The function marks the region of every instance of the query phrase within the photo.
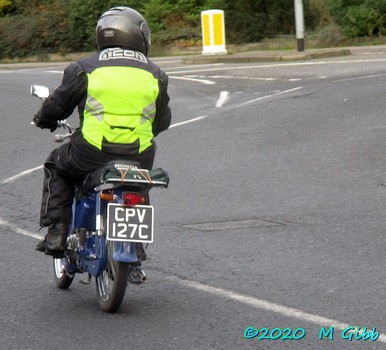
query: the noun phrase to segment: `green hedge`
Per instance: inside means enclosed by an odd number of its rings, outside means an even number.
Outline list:
[[[133,7],[145,15],[152,30],[152,40],[157,46],[175,44],[187,46],[199,44],[201,37],[200,14],[202,10],[218,8],[225,10],[226,35],[228,44],[259,42],[264,37],[275,35],[295,35],[294,0],[123,0],[119,1],[101,0],[0,0],[0,58],[9,58],[52,53],[63,53],[95,50],[95,27],[98,17],[108,8],[119,5]],[[347,37],[383,35],[385,31],[386,19],[386,0],[303,0],[304,6],[306,30],[308,33],[330,27],[337,23]]]

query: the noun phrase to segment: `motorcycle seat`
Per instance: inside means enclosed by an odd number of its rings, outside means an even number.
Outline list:
[[[169,182],[169,175],[161,168],[151,170],[141,169],[139,162],[124,160],[115,160],[108,163],[103,167],[92,172],[87,175],[82,186],[85,189],[91,189],[95,188],[98,190],[112,188],[123,183],[146,187],[147,186],[151,187],[154,186],[167,187]],[[113,184],[107,187],[106,184]]]

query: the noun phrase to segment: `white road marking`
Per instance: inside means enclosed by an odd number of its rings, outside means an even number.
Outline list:
[[[170,76],[169,74],[169,78],[174,79],[184,80],[196,82],[202,83],[208,85],[210,85],[217,84],[213,81],[212,81],[205,79],[200,79],[188,77],[182,77]]]
[[[2,181],[1,184],[5,184],[13,182],[13,181],[22,177],[30,174],[43,168],[43,165],[41,165],[34,168],[23,171],[20,173],[16,175]]]
[[[216,106],[217,108],[222,107],[229,98],[229,92],[227,91],[221,91],[219,98],[216,103]]]
[[[202,116],[198,117],[185,121],[177,123],[170,125],[169,129],[170,128],[172,128],[176,127],[190,123],[206,118],[208,116]]]
[[[301,310],[265,300],[237,293],[227,290],[206,285],[195,281],[185,280],[172,276],[168,276],[167,279],[177,283],[181,286],[242,303],[256,309],[264,310],[295,319],[315,324],[321,326],[326,326],[330,325],[338,329],[342,330],[352,325],[318,315],[301,311]],[[13,224],[0,218],[0,225],[6,227],[16,233],[38,240],[42,239],[42,236],[20,228]],[[42,165],[37,167],[20,173],[1,182],[8,183],[42,168]],[[346,61],[332,61],[328,62],[314,62],[287,64],[279,64],[282,66],[307,65],[347,63]],[[242,104],[247,104],[279,95],[302,89],[302,87],[297,88],[284,91],[245,102]],[[279,65],[267,65],[263,66],[233,67],[215,69],[217,70],[240,69],[262,68],[278,66]],[[206,118],[206,116],[202,116],[193,119],[171,125],[170,128],[176,127]],[[378,342],[386,343],[386,336],[382,334],[379,337]],[[356,60],[349,63],[373,62],[374,60]],[[191,72],[206,71],[213,71],[213,69],[195,70]],[[1,71],[0,73],[10,73],[15,71]],[[186,73],[189,71],[183,71],[179,72],[174,72],[174,74],[181,73]],[[59,71],[48,71],[54,73],[59,73]],[[375,60],[385,62],[386,60]]]
[[[174,67],[166,67],[162,69],[166,72],[169,70],[176,69],[181,69],[183,66],[184,70],[186,68],[196,68],[198,67],[197,64],[195,65],[186,65]],[[205,67],[212,66],[221,66],[225,64],[223,63],[215,63],[213,64],[205,64]]]
[[[183,287],[197,290],[198,291],[244,304],[259,310],[263,310],[294,319],[315,324],[319,326],[332,327],[332,326],[341,331],[356,323],[346,323],[319,315],[313,314],[280,304],[238,293],[233,292],[225,289],[214,287],[198,282],[189,280],[185,280],[175,276],[165,276],[166,279],[178,284]],[[34,239],[40,240],[44,237],[20,228],[13,224],[0,218],[0,226],[4,226],[12,231]],[[386,335],[380,334],[377,341],[386,344]]]
[[[274,313],[294,319],[315,324],[319,326],[334,326],[336,329],[343,330],[351,325],[355,325],[355,322],[350,324],[341,322],[337,320],[328,318],[322,316],[301,311],[301,310],[265,300],[245,295],[220,288],[213,287],[196,281],[186,280],[172,276],[167,276],[166,278],[184,287],[197,290],[203,292],[227,299],[239,302],[254,308]],[[379,335],[378,342],[386,343],[386,336],[382,334]]]
[[[380,62],[386,62],[386,59],[370,59],[366,60],[361,60],[339,61],[316,61],[304,62],[282,63],[271,64],[253,65],[230,66],[219,68],[206,68],[204,69],[200,68],[193,70],[180,70],[176,71],[168,72],[168,74],[185,74],[190,73],[205,72],[209,71],[211,72],[216,71],[235,70],[242,69],[240,70],[253,69],[278,68],[278,67],[303,66],[323,65],[336,64],[352,64],[357,63]]]
[[[32,173],[43,168],[43,164],[34,168],[23,171],[16,175],[2,181],[1,184],[6,184]],[[248,104],[266,99],[287,93],[288,93],[302,89],[302,87],[295,88],[279,92],[278,93],[265,96],[242,103],[239,106]],[[189,120],[177,123],[171,125],[170,128],[178,127],[183,125],[201,120],[207,117],[206,115],[198,117]],[[218,100],[215,107],[221,107],[225,103],[229,96],[227,91],[222,91]]]
[[[20,178],[30,174],[43,168],[43,165],[38,165],[40,166],[23,171],[18,174],[4,180],[0,183],[1,184],[5,184],[10,183]],[[180,127],[179,126],[198,121],[207,117],[208,116],[201,116],[189,120],[173,124],[168,128]]]
[[[5,68],[0,68],[0,73],[11,73],[9,72],[16,73],[23,73],[33,71],[39,71],[57,73],[63,73],[65,67],[62,68],[64,69],[60,71],[52,70],[55,69],[59,69],[60,67],[61,66],[55,67],[50,67],[51,70],[47,70],[47,67],[45,67],[41,66],[43,67],[31,68],[23,68],[10,70]]]
[[[355,325],[355,322],[350,324],[315,314],[305,312],[298,309],[286,306],[258,298],[238,293],[224,289],[210,286],[196,281],[182,279],[175,276],[165,276],[166,279],[178,284],[183,287],[206,293],[233,301],[239,302],[259,310],[263,310],[283,316],[326,327],[333,326],[337,329],[342,331],[343,330],[351,325]],[[37,240],[41,240],[43,236],[36,234],[20,228],[13,224],[0,218],[0,225],[12,230],[12,231]],[[386,335],[380,334],[377,342],[386,343]]]
[[[238,105],[240,106],[245,105],[259,101],[269,98],[277,96],[288,93],[295,91],[297,91],[301,89],[303,89],[303,87],[299,87],[295,88],[283,91],[273,94],[264,96],[251,100],[244,102]]]
[[[348,78],[335,80],[332,82],[337,82],[350,81],[355,80],[366,79],[380,77],[386,76],[386,74],[373,74],[375,75],[371,75],[356,77]]]
[[[273,81],[278,80],[277,78],[265,77],[267,78],[259,77],[247,77],[228,75],[212,75],[214,76],[208,75],[187,75],[187,77],[198,78],[204,78],[223,79],[243,80],[249,80],[268,81]],[[288,79],[283,79],[286,80]]]
[[[198,291],[234,301],[244,304],[259,310],[263,310],[301,321],[315,324],[319,326],[330,327],[334,326],[337,329],[342,330],[356,323],[346,323],[322,316],[306,312],[290,307],[276,303],[242,294],[233,292],[225,289],[214,287],[198,282],[184,279],[174,276],[165,276],[165,278],[186,288],[194,289]],[[43,236],[20,228],[9,222],[0,218],[0,226],[4,226],[12,231],[34,239],[41,240]],[[377,341],[386,344],[386,335],[380,334]]]
[[[3,226],[4,226],[16,233],[22,234],[22,235],[39,240],[40,240],[44,237],[42,235],[36,234],[20,228],[14,224],[0,218],[0,225]]]
[[[283,91],[273,94],[261,97],[239,104],[239,106],[246,105],[255,102],[273,97],[287,93],[288,93],[302,89],[304,87],[299,87]],[[39,166],[31,169],[29,169],[9,178],[2,181],[1,184],[6,184],[14,181],[15,180],[32,173],[43,168],[43,164]],[[183,125],[201,120],[208,116],[204,115],[188,120],[170,125],[169,129],[170,128],[178,127]],[[225,103],[229,96],[227,91],[221,91],[219,99],[216,104],[216,107],[221,107]]]
[[[212,75],[214,76],[208,75],[188,75],[185,77],[198,78],[203,78],[222,79],[243,80],[247,80],[268,81],[272,81],[279,80],[278,78],[266,77],[245,77],[241,76],[223,75]],[[304,79],[300,78],[290,78],[286,79],[280,78],[280,80],[292,82],[302,81]]]
[[[245,304],[254,308],[269,311],[284,316],[319,325],[320,326],[333,326],[337,329],[343,330],[350,325],[339,321],[314,314],[304,312],[300,310],[257,298],[244,295],[227,290],[206,285],[199,282],[181,279],[173,276],[165,277],[185,287],[218,296]],[[19,228],[18,226],[0,218],[0,225],[6,227],[14,232],[40,241],[44,236]],[[2,182],[4,183],[14,180],[26,174],[42,168],[42,166],[41,166],[25,171]],[[174,127],[197,121],[206,117],[207,116],[202,116],[183,122],[174,124],[169,127]],[[380,334],[378,341],[386,344],[386,336]]]
[[[247,65],[235,66],[216,68],[201,68],[202,66],[209,67],[209,66],[224,65],[224,63],[220,63],[208,64],[199,66],[193,65],[188,66],[174,67],[164,68],[165,71],[168,70],[168,74],[181,74],[201,72],[214,71],[246,69],[261,69],[273,67],[305,66],[319,65],[342,64],[348,64],[378,62],[386,62],[386,59],[363,59],[347,60],[313,61],[302,62],[300,61],[295,62],[279,63],[281,62],[275,63],[256,65]],[[58,73],[60,72],[53,69],[60,69],[60,65],[56,67],[50,67],[50,71],[43,67],[18,69],[18,70],[13,69],[12,72],[26,72],[36,70],[46,70],[47,72]],[[197,67],[197,69],[191,70],[180,70],[182,69],[189,68],[192,67]],[[5,69],[0,69],[0,73],[10,72],[6,69]],[[164,61],[164,63],[175,62],[180,62],[180,60],[175,60],[171,61]],[[179,70],[171,71],[169,72],[170,69],[179,69]],[[61,70],[60,73],[64,73]],[[161,63],[162,61],[158,62]]]

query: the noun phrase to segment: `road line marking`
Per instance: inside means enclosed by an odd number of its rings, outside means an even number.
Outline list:
[[[277,96],[288,93],[295,91],[297,91],[303,89],[303,87],[299,87],[295,88],[279,92],[274,94],[268,95],[251,100],[244,102],[238,105],[241,106],[246,105],[251,103],[263,100],[269,98]]]
[[[170,76],[169,74],[169,78],[174,79],[185,80],[189,81],[198,82],[208,85],[212,85],[217,83],[209,80],[203,79],[192,78],[188,77],[182,77]]]
[[[348,78],[335,80],[332,82],[340,82],[356,80],[372,78],[381,77],[385,76],[386,74],[376,74],[372,75],[363,76]]]
[[[48,67],[40,66],[42,67],[32,68],[26,68],[14,69],[10,70],[7,68],[0,68],[0,73],[10,72],[17,73],[23,73],[27,72],[36,71],[51,72],[51,71],[47,69],[50,68],[53,72],[57,73],[59,71],[55,71],[51,69],[59,69],[60,67],[61,66],[56,67]],[[63,73],[65,66],[61,72],[62,73]]]
[[[10,183],[22,177],[30,174],[43,168],[43,165],[41,165],[34,168],[23,171],[18,174],[4,180],[0,183],[1,184],[5,184]],[[208,116],[202,116],[194,118],[193,119],[178,123],[173,124],[168,128],[172,128],[180,126],[186,124],[191,123],[205,118]]]
[[[4,226],[12,230],[13,232],[21,234],[25,236],[39,240],[40,240],[44,237],[42,236],[28,231],[20,228],[17,226],[7,221],[0,218],[0,225],[3,226]]]
[[[183,70],[168,72],[168,74],[184,74],[191,73],[204,72],[211,71],[209,72],[226,70],[247,69],[257,69],[285,67],[296,66],[305,66],[320,65],[337,64],[341,64],[362,63],[373,62],[377,63],[386,61],[386,59],[372,59],[370,60],[361,60],[339,61],[324,61],[326,62],[320,61],[305,62],[283,63],[270,64],[256,65],[250,65],[236,66],[217,68],[210,68],[191,70]]]
[[[249,296],[227,290],[220,288],[214,287],[195,281],[187,280],[174,276],[165,276],[165,279],[175,282],[184,287],[207,293],[227,299],[243,303],[257,309],[264,310],[291,318],[325,327],[329,326],[333,326],[337,329],[342,330],[356,323],[351,324],[340,322],[340,321],[315,314],[307,313],[295,308],[289,307],[262,299]],[[37,240],[42,240],[43,236],[36,234],[20,228],[13,224],[0,218],[0,225],[8,228],[15,232]],[[386,343],[386,336],[381,333],[377,341],[384,343]]]
[[[195,65],[185,66],[171,67],[164,67],[163,69],[167,74],[168,70],[174,69],[178,69],[185,68],[183,69],[190,68],[197,68],[197,64]],[[223,63],[215,63],[213,64],[205,64],[205,67],[212,66],[221,66],[225,64]]]
[[[229,92],[227,91],[221,91],[219,98],[216,103],[216,107],[218,108],[222,107],[229,98]]]
[[[206,118],[208,116],[201,116],[196,118],[195,118],[185,121],[173,124],[168,128],[171,128],[177,127],[179,126],[190,123]]]
[[[278,78],[274,78],[266,77],[268,78],[256,77],[247,77],[228,75],[212,75],[214,76],[208,75],[187,75],[187,77],[198,78],[205,78],[222,79],[226,79],[249,80],[268,81],[273,81],[278,80]],[[284,80],[289,81],[289,79],[281,79]]]
[[[43,165],[41,165],[34,168],[23,171],[20,173],[16,175],[2,181],[1,184],[6,184],[12,182],[17,179],[30,174],[43,168]]]
[[[173,281],[185,287],[218,296],[235,301],[237,301],[257,309],[264,310],[294,319],[315,324],[319,326],[333,326],[341,331],[354,324],[345,323],[318,315],[305,312],[295,308],[285,306],[280,304],[234,292],[220,288],[213,287],[196,281],[186,280],[173,276],[167,276],[166,279]],[[386,343],[386,336],[381,333],[377,341],[384,343]]]

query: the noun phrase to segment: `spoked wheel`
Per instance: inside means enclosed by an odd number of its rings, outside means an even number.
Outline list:
[[[65,266],[66,258],[61,259],[59,258],[54,258],[53,261],[54,276],[56,285],[59,289],[67,289],[71,284],[74,278],[74,275],[68,274],[65,270]]]
[[[113,242],[109,242],[107,248],[107,255],[108,257],[105,269],[99,277],[96,277],[96,289],[99,307],[106,312],[114,312],[118,310],[123,300],[127,284],[128,272],[129,267],[128,263],[119,262],[114,260],[112,256],[113,248]]]

